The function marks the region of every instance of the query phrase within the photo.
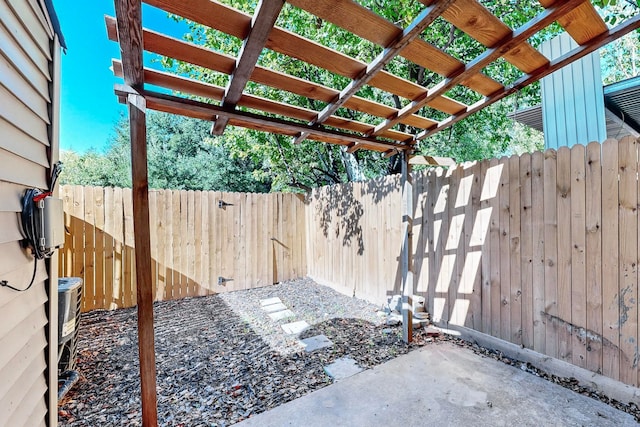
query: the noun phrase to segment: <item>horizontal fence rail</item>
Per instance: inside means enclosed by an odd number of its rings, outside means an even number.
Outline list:
[[[173,299],[263,286],[306,275],[305,242],[305,204],[297,195],[280,193],[264,194],[191,191],[150,190],[150,210],[152,265],[155,300]],[[136,305],[133,216],[131,189],[72,186],[62,186],[61,193],[64,203],[67,234],[59,261],[60,276],[81,277],[84,282],[82,311],[128,307]]]

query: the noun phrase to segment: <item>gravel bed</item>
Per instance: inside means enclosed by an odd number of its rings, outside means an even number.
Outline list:
[[[416,331],[414,342],[408,346],[401,341],[401,327],[389,327],[376,313],[379,307],[341,294],[307,279],[301,279],[268,287],[204,297],[155,303],[157,383],[159,424],[165,426],[226,426],[285,403],[332,383],[331,379],[322,367],[348,354],[363,368],[369,368],[434,340],[420,330]],[[113,311],[94,311],[83,315],[79,335],[78,368],[81,378],[59,406],[59,425],[64,426],[92,426],[141,425],[139,391],[136,312],[133,308]],[[335,345],[310,353],[305,352],[296,336],[286,336],[280,326],[283,322],[304,320],[312,326],[300,334],[301,339],[320,334],[326,335]],[[295,314],[295,318],[272,321],[260,306],[260,300],[277,296]]]
[[[390,327],[375,313],[380,307],[340,294],[306,278],[267,287],[204,297],[155,303],[156,352],[159,425],[167,426],[227,426],[331,384],[333,380],[325,373],[323,367],[341,357],[348,355],[364,368],[370,368],[423,345],[444,340],[452,341],[477,353],[516,367],[631,414],[640,424],[640,410],[637,404],[620,402],[578,385],[576,379],[555,377],[495,351],[445,335],[431,339],[423,329],[414,330],[414,341],[408,346],[401,341],[401,327]],[[83,315],[80,328],[78,368],[81,378],[59,406],[59,426],[141,426],[139,391],[136,312],[134,308],[111,311],[94,311]],[[296,315],[292,318],[274,322],[260,306],[260,300],[277,296]],[[310,353],[305,352],[298,339],[325,334],[335,345]],[[312,326],[297,336],[287,336],[279,325],[303,319]]]

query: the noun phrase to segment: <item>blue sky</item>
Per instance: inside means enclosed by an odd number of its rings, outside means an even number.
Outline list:
[[[121,79],[115,78],[109,68],[113,57],[120,59],[118,44],[107,39],[104,15],[114,16],[114,2],[110,0],[75,2],[65,0],[54,2],[67,46],[67,53],[62,55],[61,110],[61,124],[60,139],[61,149],[83,152],[93,148],[100,151],[105,148],[121,113],[126,113],[125,107],[119,103],[113,92],[113,83],[120,83]],[[187,30],[186,25],[177,23],[166,17],[166,13],[143,4],[143,26],[179,37]]]

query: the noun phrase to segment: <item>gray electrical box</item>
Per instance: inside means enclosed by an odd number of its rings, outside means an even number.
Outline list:
[[[49,250],[62,247],[64,244],[65,235],[64,234],[64,216],[63,203],[62,199],[51,197],[44,198],[42,211],[44,238],[44,245],[45,250]]]

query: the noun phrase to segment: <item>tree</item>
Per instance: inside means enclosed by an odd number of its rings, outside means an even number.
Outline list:
[[[209,137],[207,123],[194,119],[151,111],[147,116],[147,125],[149,184],[151,188],[256,192],[267,192],[271,189],[269,175],[261,171],[262,164],[257,164],[250,158],[232,155],[222,146],[218,144]],[[61,178],[63,184],[131,187],[130,145],[128,120],[123,116],[114,126],[114,134],[104,154],[93,151],[82,154],[66,151],[61,155],[65,168]]]

